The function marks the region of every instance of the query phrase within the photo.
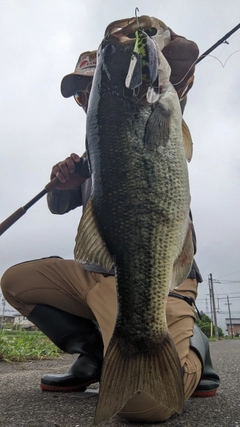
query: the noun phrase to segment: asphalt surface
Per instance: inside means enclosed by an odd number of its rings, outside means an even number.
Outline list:
[[[83,393],[57,393],[41,392],[39,382],[42,373],[53,372],[58,373],[65,372],[71,363],[75,360],[75,356],[64,354],[61,358],[53,361],[37,361],[9,364],[5,362],[0,362],[0,427],[92,427],[97,399],[98,384],[92,385],[90,391]],[[240,340],[224,340],[210,343],[212,360],[216,371],[221,376],[221,385],[216,396],[203,399],[193,398],[186,402],[183,413],[163,423],[151,424],[143,424],[147,426],[182,427],[240,427]],[[144,425],[137,423],[130,423],[115,416],[108,422],[101,425],[111,427],[136,427]]]

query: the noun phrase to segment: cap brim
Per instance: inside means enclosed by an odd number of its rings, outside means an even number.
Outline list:
[[[67,75],[62,79],[61,86],[61,92],[63,96],[63,97],[67,98],[72,96],[76,94],[76,92],[80,91],[85,89],[90,79],[92,79],[92,78],[94,74],[95,68],[89,68],[87,69],[82,71],[82,73],[72,73],[68,75]]]

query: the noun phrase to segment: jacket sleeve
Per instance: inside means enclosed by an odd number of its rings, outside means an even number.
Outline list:
[[[52,190],[54,191],[48,193],[47,196],[47,202],[49,210],[54,214],[64,214],[76,208],[77,207],[82,205],[82,200],[81,187],[77,187],[79,188],[68,190]]]

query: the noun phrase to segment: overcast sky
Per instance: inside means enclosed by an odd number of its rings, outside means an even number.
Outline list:
[[[81,154],[84,150],[85,126],[85,114],[72,99],[64,99],[60,93],[60,83],[63,76],[74,70],[79,54],[84,51],[96,49],[100,43],[106,26],[114,20],[134,16],[136,6],[140,9],[140,15],[154,16],[162,20],[176,32],[196,42],[201,54],[240,22],[240,3],[236,0],[174,0],[167,2],[148,0],[128,1],[38,0],[0,0],[0,56],[1,60],[0,77],[0,142],[1,146],[0,189],[0,222],[33,197],[47,184],[52,166],[73,152]],[[240,103],[239,99],[240,71],[240,29],[228,41],[213,52],[213,56],[203,60],[196,68],[194,85],[189,94],[185,117],[192,134],[194,145],[194,156],[189,168],[192,199],[192,208],[198,241],[197,259],[204,281],[200,286],[198,307],[205,312],[208,291],[208,275],[212,273],[214,279],[223,282],[215,284],[215,291],[219,298],[219,310],[226,311],[226,295],[229,295],[233,317],[240,316],[240,163]],[[22,218],[0,237],[0,275],[13,264],[27,260],[52,255],[58,255],[72,259],[75,234],[81,213],[80,208],[62,217],[49,214],[44,197],[26,213]],[[220,326],[224,327],[224,318],[228,315],[223,313],[219,318]]]

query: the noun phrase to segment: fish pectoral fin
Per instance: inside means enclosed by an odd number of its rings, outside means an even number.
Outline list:
[[[156,402],[178,413],[182,413],[184,402],[184,396],[183,377],[182,370],[178,354],[171,336],[166,332],[157,349],[153,353],[138,353],[137,351],[132,355],[124,353],[117,338],[114,334],[108,347],[104,361],[101,379],[99,397],[95,417],[95,425],[108,420],[117,413],[124,413],[124,407],[131,397],[137,393],[144,393],[148,395]]]
[[[87,206],[81,218],[76,237],[75,242],[74,255],[76,260],[80,262],[87,263],[93,263],[99,265],[108,271],[113,267],[114,262],[110,254],[106,245],[101,236],[97,226],[96,221],[93,214],[92,201],[93,200],[89,199]]]
[[[159,103],[154,108],[147,122],[145,130],[145,148],[152,150],[156,149],[160,146],[166,146],[169,139],[170,119],[170,113],[164,109]]]
[[[192,158],[193,150],[193,144],[191,134],[189,129],[186,123],[183,118],[182,123],[182,130],[184,145],[185,152],[187,161],[190,162]]]
[[[178,258],[175,260],[173,268],[173,273],[172,282],[170,290],[172,290],[176,288],[182,284],[187,277],[191,269],[192,264],[194,255],[194,248],[192,238],[192,229],[191,222],[189,219],[189,225],[182,250]]]

